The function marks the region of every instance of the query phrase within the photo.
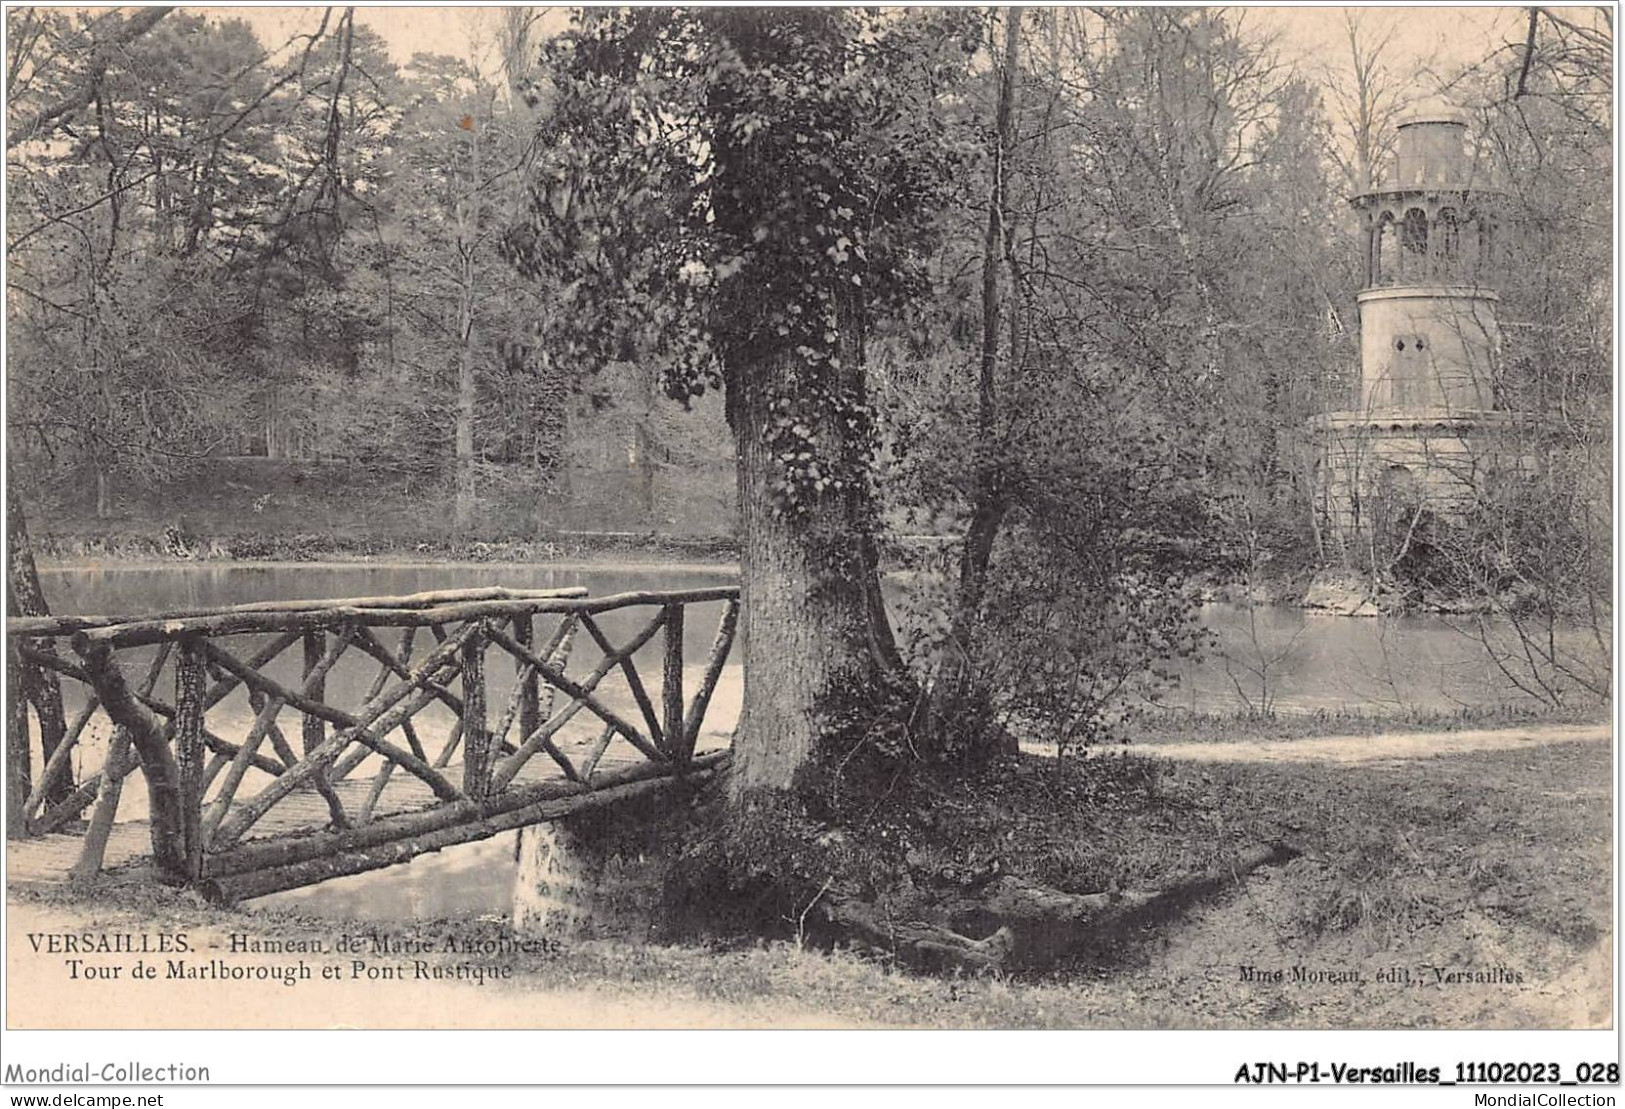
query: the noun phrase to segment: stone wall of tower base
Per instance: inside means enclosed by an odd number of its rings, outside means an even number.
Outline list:
[[[1498,427],[1453,427],[1395,422],[1365,423],[1349,421],[1323,427],[1320,478],[1321,506],[1328,533],[1347,549],[1358,550],[1382,497],[1409,496],[1437,514],[1448,516],[1470,509],[1484,489],[1516,461]]]

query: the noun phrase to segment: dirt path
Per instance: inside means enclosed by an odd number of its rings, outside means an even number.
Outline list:
[[[1316,762],[1347,765],[1434,758],[1478,752],[1580,742],[1608,742],[1613,732],[1609,724],[1539,725],[1512,728],[1334,736],[1286,740],[1240,740],[1228,742],[1145,744],[1129,749],[1134,752],[1157,757],[1193,761],[1273,763]],[[1034,754],[1053,754],[1053,747],[1023,744],[1023,751]]]

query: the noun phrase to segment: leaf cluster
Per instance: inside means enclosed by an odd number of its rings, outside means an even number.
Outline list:
[[[624,10],[596,12],[548,49],[550,120],[534,182],[528,224],[509,239],[522,273],[559,275],[571,310],[562,341],[582,360],[635,359],[652,363],[667,394],[681,400],[750,377],[770,398],[763,436],[780,474],[774,490],[784,511],[867,486],[872,420],[861,388],[865,338],[875,315],[892,311],[921,292],[935,206],[950,188],[963,151],[943,139],[940,104],[965,66],[964,15],[808,10]]]

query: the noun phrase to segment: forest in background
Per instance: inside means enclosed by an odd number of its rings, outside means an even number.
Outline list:
[[[18,9],[8,12],[10,431],[32,495],[61,490],[111,517],[119,497],[209,474],[223,457],[342,462],[452,510],[427,514],[465,531],[479,528],[482,501],[538,500],[580,470],[629,468],[647,514],[653,471],[710,473],[730,455],[718,418],[685,422],[661,407],[658,364],[628,360],[606,373],[571,356],[571,289],[517,279],[503,246],[539,181],[564,163],[542,140],[550,107],[535,12],[507,11],[487,24],[486,69],[455,57],[420,55],[401,66],[349,9],[328,9],[284,42],[263,43],[244,22],[195,15]],[[1345,15],[1347,59],[1319,74],[1288,66],[1242,11],[1033,11],[1020,41],[999,195],[1010,341],[993,352],[1005,410],[1016,412],[1021,391],[1073,396],[1050,408],[1064,427],[1011,419],[1001,433],[1026,481],[1134,465],[1123,448],[1202,457],[1198,510],[1225,548],[1259,539],[1273,554],[1328,559],[1315,508],[1311,415],[1346,405],[1357,360],[1358,232],[1344,198],[1380,177],[1403,105],[1440,87],[1474,111],[1479,152],[1514,198],[1525,246],[1504,285],[1509,407],[1553,406],[1594,440],[1608,413],[1609,42],[1599,28],[1548,14],[1526,44],[1456,73],[1394,73],[1388,63],[1397,29],[1369,15]],[[998,18],[981,17],[973,76],[939,140],[958,165],[937,217],[946,225],[918,313],[875,345],[871,371],[892,442],[952,441],[976,401],[991,132],[998,109]],[[952,450],[925,459],[931,478],[894,483],[918,530],[951,532],[967,478],[942,470]]]
[[[660,398],[658,365],[629,360],[607,373],[571,359],[570,289],[517,279],[503,248],[538,181],[563,163],[540,143],[549,106],[535,12],[508,11],[487,24],[486,69],[454,57],[419,55],[401,66],[348,9],[319,12],[285,42],[262,42],[245,23],[177,11],[162,15],[18,8],[8,13],[10,430],[30,493],[113,517],[148,491],[211,476],[226,458],[345,463],[345,480],[396,487],[458,531],[491,533],[492,508],[539,502],[581,473],[627,471],[625,483],[581,491],[607,508],[631,491],[645,530],[683,529],[676,512],[654,513],[654,472],[712,482],[730,456],[720,418],[685,421]],[[1010,344],[993,352],[1007,411],[1021,390],[1078,394],[1052,409],[1064,427],[1014,421],[1001,433],[1033,480],[1125,465],[1125,444],[1203,457],[1199,510],[1222,547],[1259,543],[1276,556],[1324,562],[1332,555],[1318,526],[1310,416],[1345,405],[1358,359],[1358,233],[1344,198],[1381,175],[1403,105],[1440,87],[1474,110],[1479,152],[1513,195],[1526,248],[1505,281],[1508,405],[1557,405],[1589,445],[1607,432],[1610,42],[1599,28],[1548,14],[1528,40],[1459,73],[1395,73],[1388,62],[1397,30],[1369,15],[1344,15],[1348,58],[1318,74],[1287,65],[1241,11],[1036,11],[1027,14],[1006,130],[1001,263],[1008,271]],[[876,344],[871,370],[893,442],[952,441],[975,403],[991,132],[997,115],[999,31],[991,13],[980,20],[976,69],[940,142],[959,163],[938,217],[946,226],[918,315]],[[941,472],[952,450],[925,459],[931,479],[895,483],[911,530],[953,532],[966,475]],[[534,533],[552,521],[499,508],[500,531]],[[276,499],[235,474],[250,506]],[[729,523],[726,504],[704,510],[708,531]],[[1104,444],[1110,459],[1077,455],[1077,442]]]
[[[495,28],[503,61],[489,74],[456,57],[419,55],[401,67],[349,10],[309,11],[309,28],[275,44],[260,41],[246,23],[179,11],[135,15],[20,9],[9,12],[10,422],[13,462],[46,507],[124,523],[156,510],[158,527],[177,524],[185,509],[152,508],[206,488],[251,528],[278,520],[278,501],[296,519],[313,486],[347,484],[356,490],[333,507],[361,512],[381,493],[432,538],[436,532],[535,534],[535,513],[517,508],[558,487],[573,448],[589,475],[619,454],[648,480],[654,462],[715,464],[721,436],[697,445],[654,402],[634,365],[579,383],[537,341],[537,320],[549,310],[546,287],[517,280],[502,254],[502,236],[521,210],[534,157],[534,115],[518,94],[532,13],[513,12]],[[592,432],[570,436],[571,419],[585,419]]]

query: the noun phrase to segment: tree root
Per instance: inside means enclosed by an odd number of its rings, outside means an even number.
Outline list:
[[[867,947],[894,953],[906,963],[925,969],[986,969],[1003,967],[1015,946],[1015,936],[1009,928],[1001,927],[988,937],[976,941],[947,927],[922,920],[896,921],[882,918],[876,905],[849,897],[835,897],[828,900],[825,915],[831,925]]]
[[[879,905],[850,895],[832,895],[824,901],[824,918],[837,937],[890,953],[906,964],[924,970],[977,970],[1049,967],[1077,951],[1087,941],[1131,925],[1165,921],[1195,902],[1216,893],[1265,865],[1281,865],[1301,853],[1284,843],[1252,847],[1228,865],[1213,868],[1164,889],[1070,893],[1008,875],[996,877],[977,888],[958,887],[936,895],[906,920],[892,919]],[[988,932],[980,940],[966,932]]]

